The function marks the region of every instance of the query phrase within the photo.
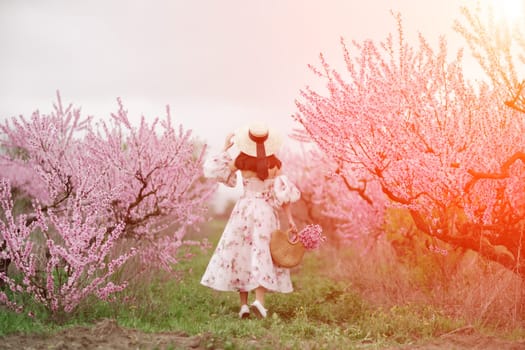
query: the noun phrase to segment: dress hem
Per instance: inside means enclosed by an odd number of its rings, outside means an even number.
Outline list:
[[[260,286],[264,287],[268,292],[287,293],[291,293],[293,292],[293,288],[284,290],[273,289],[263,285],[258,285],[254,287],[250,287],[245,290],[236,289],[228,288],[222,288],[210,285],[204,284],[202,281],[200,284],[206,287],[213,289],[217,291],[226,292],[249,292],[254,290]]]

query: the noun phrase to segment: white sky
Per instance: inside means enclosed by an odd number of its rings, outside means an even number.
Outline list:
[[[453,20],[459,17],[459,0],[367,0],[140,0],[0,0],[0,119],[21,114],[28,115],[35,110],[50,112],[56,90],[60,90],[63,100],[82,107],[83,113],[106,118],[116,110],[116,98],[121,97],[130,113],[137,121],[141,114],[147,117],[163,116],[166,104],[170,105],[173,118],[215,149],[221,146],[226,133],[254,119],[263,119],[287,132],[295,125],[291,117],[295,110],[294,100],[299,96],[299,90],[318,81],[308,69],[306,64],[317,64],[320,51],[334,64],[343,62],[338,38],[361,41],[370,38],[381,40],[397,28],[389,10],[402,12],[407,37],[415,37],[419,31],[435,44],[439,35],[446,35],[453,49],[463,40],[452,29]]]

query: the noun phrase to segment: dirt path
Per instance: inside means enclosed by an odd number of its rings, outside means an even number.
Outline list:
[[[104,320],[99,322],[92,327],[75,327],[61,331],[55,334],[49,336],[37,335],[21,335],[13,334],[0,339],[0,349],[10,350],[35,349],[57,350],[76,349],[127,349],[206,349],[213,345],[211,336],[189,336],[180,332],[146,333],[132,329],[123,328],[117,325],[116,321],[112,320]]]
[[[525,349],[525,341],[520,341],[514,342],[494,337],[479,334],[471,327],[464,327],[443,335],[423,344],[417,345],[400,346],[392,349],[407,350],[441,350],[443,349],[458,350],[521,350]]]
[[[221,344],[216,342],[211,335],[189,336],[180,332],[146,333],[132,329],[122,328],[113,320],[103,320],[91,327],[73,327],[49,336],[35,335],[23,335],[13,334],[0,339],[0,349],[11,350],[37,350],[44,349],[48,350],[91,349],[194,349],[221,349]],[[388,348],[387,350],[435,350],[439,349],[470,350],[520,350],[525,349],[525,341],[515,342],[477,334],[470,328],[465,328],[438,337],[424,344],[416,345],[408,345]],[[257,348],[257,343],[250,343],[253,348]]]

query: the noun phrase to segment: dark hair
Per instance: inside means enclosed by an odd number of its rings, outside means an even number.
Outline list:
[[[249,155],[245,153],[241,152],[236,158],[234,164],[237,169],[242,170],[249,170],[257,173],[259,178],[264,181],[268,176],[267,172],[265,176],[259,174],[258,167],[258,158]],[[280,169],[282,165],[281,161],[274,155],[271,155],[266,157],[267,158],[262,161],[266,161],[267,165],[267,169],[271,169],[275,167]]]

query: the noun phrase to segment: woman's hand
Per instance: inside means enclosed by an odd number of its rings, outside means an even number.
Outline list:
[[[224,151],[226,151],[233,146],[234,143],[233,140],[234,133],[229,133],[226,138],[224,146]]]

